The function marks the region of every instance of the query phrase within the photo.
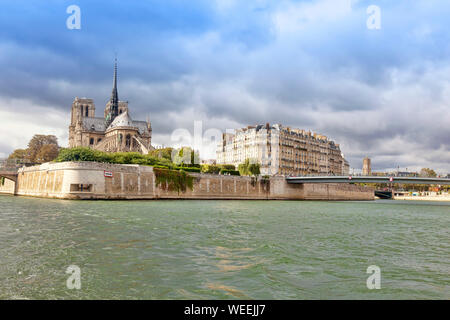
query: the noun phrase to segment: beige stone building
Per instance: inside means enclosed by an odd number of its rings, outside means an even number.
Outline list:
[[[362,175],[367,176],[368,176],[372,175],[371,166],[371,159],[367,157],[366,156],[363,160],[363,162]]]
[[[261,164],[261,174],[266,175],[347,175],[349,171],[349,164],[344,158],[338,145],[324,136],[298,129],[294,129],[277,124],[273,125],[266,124],[248,127],[236,130],[234,134],[224,134],[217,150],[217,164],[232,164],[236,166],[244,162],[247,158]]]
[[[114,70],[114,77],[112,95],[105,108],[103,117],[95,117],[95,105],[93,99],[81,98],[76,97],[72,104],[71,117],[71,122],[69,128],[69,147],[76,147],[80,146],[89,147],[97,150],[109,152],[139,152],[145,154],[152,149],[151,143],[152,133],[151,125],[149,121],[136,121],[131,119],[127,101],[119,101],[117,89],[117,61]]]

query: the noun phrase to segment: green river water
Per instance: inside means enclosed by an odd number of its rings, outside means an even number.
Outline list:
[[[450,299],[450,202],[417,202],[394,201],[351,202],[277,201],[72,201],[6,196],[0,196],[0,299]],[[367,269],[371,264],[381,268],[381,289],[369,290],[366,285]],[[66,268],[71,265],[79,266],[81,273],[81,289],[68,290]]]

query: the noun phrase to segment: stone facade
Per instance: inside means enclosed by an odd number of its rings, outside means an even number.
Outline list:
[[[362,175],[366,176],[370,176],[372,174],[371,167],[371,159],[367,157],[366,156],[363,160],[363,162]]]
[[[236,166],[244,162],[247,158],[261,164],[261,174],[266,175],[347,175],[349,171],[349,164],[344,158],[338,145],[324,136],[298,129],[292,129],[279,124],[271,125],[264,125],[252,126],[236,130],[235,134],[224,134],[217,151],[217,164],[232,164]]]
[[[131,119],[129,111],[128,102],[118,100],[117,87],[117,66],[115,66],[113,89],[112,95],[110,100],[106,105],[104,112],[104,117],[95,117],[95,105],[92,99],[76,97],[72,104],[71,115],[71,122],[69,128],[69,148],[82,146],[108,152],[139,152],[145,154],[152,149],[151,143],[152,133],[151,125],[149,121],[135,121]]]
[[[187,190],[183,192],[169,191],[162,187],[156,185],[156,178],[152,167],[135,165],[121,165],[90,162],[67,162],[63,163],[46,163],[39,166],[25,167],[19,170],[16,194],[18,195],[68,199],[232,199],[267,200],[271,199],[284,200],[374,200],[374,190],[356,185],[324,184],[288,184],[282,176],[272,177],[268,180],[255,180],[249,177],[214,175],[191,173],[194,178],[193,190]]]

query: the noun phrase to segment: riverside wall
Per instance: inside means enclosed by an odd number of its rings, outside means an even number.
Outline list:
[[[269,181],[247,177],[214,175],[193,173],[189,173],[194,179],[192,190],[188,189],[184,192],[170,191],[156,183],[156,177],[152,167],[136,165],[123,165],[89,162],[65,162],[61,163],[46,163],[38,166],[19,168],[16,191],[16,195],[66,199],[207,199],[290,200],[374,200],[374,189],[348,184],[288,184],[283,177],[271,177]],[[105,171],[112,172],[112,177],[105,176]]]
[[[12,194],[14,193],[15,183],[14,181],[7,179],[5,179],[3,184],[2,185],[0,181],[0,194]]]

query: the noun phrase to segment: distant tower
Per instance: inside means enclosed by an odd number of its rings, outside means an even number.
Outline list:
[[[114,72],[113,87],[111,97],[109,103],[109,112],[106,117],[106,126],[108,127],[111,122],[119,115],[119,103],[117,87],[117,59],[115,59]]]
[[[371,159],[367,157],[366,156],[363,160],[363,164],[362,173],[364,176],[370,176],[371,174]]]

